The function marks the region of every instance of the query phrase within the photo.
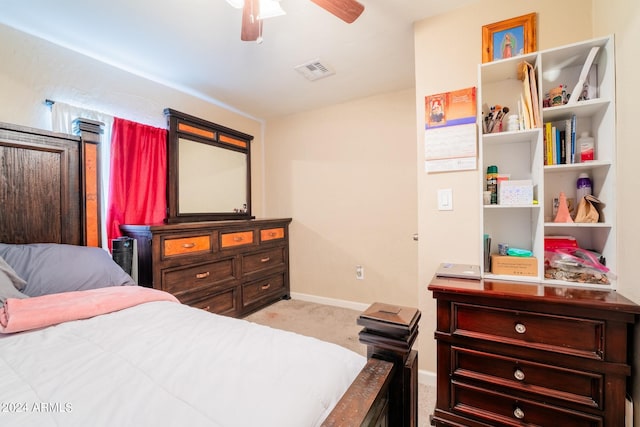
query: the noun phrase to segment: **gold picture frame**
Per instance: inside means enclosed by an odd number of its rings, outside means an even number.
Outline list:
[[[491,62],[495,60],[503,59],[537,51],[536,28],[537,13],[531,13],[525,15],[483,26],[482,29],[482,63]]]

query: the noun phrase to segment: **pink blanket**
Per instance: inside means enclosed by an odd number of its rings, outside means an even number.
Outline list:
[[[117,286],[90,290],[53,294],[23,299],[8,298],[0,311],[0,333],[12,333],[45,327],[73,320],[84,319],[108,313],[152,301],[166,301],[179,302],[173,295],[159,290],[136,286]]]

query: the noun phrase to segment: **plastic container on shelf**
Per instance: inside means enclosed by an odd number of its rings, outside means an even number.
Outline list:
[[[514,114],[512,114],[508,116],[507,125],[507,131],[519,131],[520,129],[519,120],[519,116]]]
[[[592,183],[590,177],[585,173],[581,173],[578,178],[576,186],[577,190],[576,191],[576,202],[579,203],[584,197],[588,195],[592,195]]]
[[[580,158],[580,162],[584,162],[594,160],[594,152],[595,148],[594,143],[594,138],[589,136],[589,132],[582,132],[581,136],[577,141],[577,145],[579,148]]]

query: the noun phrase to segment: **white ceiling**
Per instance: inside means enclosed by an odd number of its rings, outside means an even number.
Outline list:
[[[178,1],[124,0],[1,0],[0,22],[135,73],[231,108],[257,119],[265,119],[316,108],[376,94],[411,88],[415,86],[414,71],[413,22],[456,8],[476,0],[360,0],[366,9],[357,21],[348,25],[308,0],[280,0],[287,15],[264,20],[263,43],[240,41],[241,10],[232,8],[225,0],[182,0]],[[335,75],[311,83],[295,70],[295,66],[317,58],[336,70]]]

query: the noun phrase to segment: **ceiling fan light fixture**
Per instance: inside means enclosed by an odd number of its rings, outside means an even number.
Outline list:
[[[282,8],[279,0],[260,0],[260,12],[257,19],[264,19],[281,16],[287,14]]]
[[[285,15],[286,13],[282,8],[280,4],[280,0],[259,0],[259,9],[260,11],[256,19],[265,19]],[[242,9],[244,6],[244,0],[226,0],[231,6],[238,9]]]
[[[226,0],[228,4],[229,4],[233,7],[238,9],[242,9],[244,4],[244,0]]]

